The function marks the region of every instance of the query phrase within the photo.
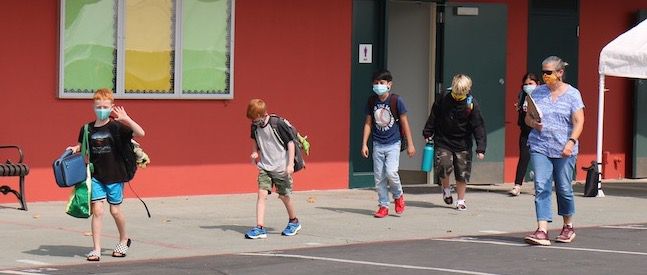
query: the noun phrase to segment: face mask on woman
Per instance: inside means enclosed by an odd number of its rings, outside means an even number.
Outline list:
[[[560,80],[559,79],[554,71],[553,73],[549,75],[544,73],[543,76],[543,80],[545,84],[551,85],[556,83]]]
[[[525,93],[530,94],[531,94],[533,90],[538,86],[536,85],[529,84],[527,85],[523,85],[523,89]]]

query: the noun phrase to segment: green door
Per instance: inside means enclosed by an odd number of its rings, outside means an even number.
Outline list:
[[[487,150],[485,160],[480,161],[474,158],[470,183],[490,184],[503,182],[503,168],[505,132],[504,117],[505,110],[509,109],[505,104],[505,85],[507,14],[507,6],[503,4],[459,3],[447,3],[444,13],[445,15],[442,69],[443,89],[451,86],[451,80],[455,74],[460,73],[469,75],[473,82],[472,93],[480,104],[482,113],[485,121],[487,134]]]
[[[647,116],[643,115],[647,112],[647,79],[635,80],[634,120],[633,151],[633,161],[632,178],[647,178]],[[647,10],[641,10],[638,15],[638,22],[641,22],[647,19]]]
[[[385,53],[384,44],[384,25],[383,16],[385,9],[384,1],[364,0],[354,0],[353,5],[351,73],[350,131],[350,146],[349,150],[350,168],[349,178],[350,188],[370,187],[374,186],[372,158],[365,159],[360,155],[365,114],[365,108],[369,96],[372,91],[372,74],[384,65]],[[370,45],[372,50],[371,63],[360,63],[360,45]]]
[[[550,0],[529,0],[528,50],[528,54],[527,65],[528,71],[539,75],[541,68],[541,63],[546,57],[554,55],[559,57],[570,64],[566,70],[564,81],[577,88],[578,75],[579,7],[579,0],[562,0],[558,1]],[[519,79],[522,77],[524,72],[519,72]]]

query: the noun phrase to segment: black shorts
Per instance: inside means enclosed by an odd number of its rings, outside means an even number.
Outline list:
[[[463,151],[453,152],[447,149],[441,148],[437,148],[435,163],[435,174],[436,178],[441,179],[448,177],[454,171],[455,181],[469,182],[471,171],[472,156],[471,151]]]

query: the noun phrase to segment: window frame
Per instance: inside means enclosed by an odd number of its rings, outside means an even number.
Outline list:
[[[234,98],[234,61],[235,21],[235,0],[224,0],[229,2],[230,11],[229,30],[228,52],[229,58],[229,77],[228,93],[214,94],[203,94],[183,93],[182,84],[183,70],[183,3],[186,1],[180,0],[174,0],[175,8],[174,21],[174,35],[173,40],[174,50],[174,84],[174,89],[173,93],[125,93],[125,36],[125,0],[115,0],[117,7],[116,75],[115,88],[114,95],[116,99],[168,99],[229,100]],[[64,69],[65,31],[65,4],[66,0],[60,0],[59,11],[59,55],[58,78],[58,90],[57,94],[59,99],[91,99],[94,93],[64,92]]]

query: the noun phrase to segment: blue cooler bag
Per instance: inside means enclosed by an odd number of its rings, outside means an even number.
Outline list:
[[[86,164],[83,155],[80,153],[73,154],[71,150],[66,150],[60,158],[54,161],[53,165],[53,169],[56,182],[59,187],[70,187],[82,182],[86,180],[87,176]]]

